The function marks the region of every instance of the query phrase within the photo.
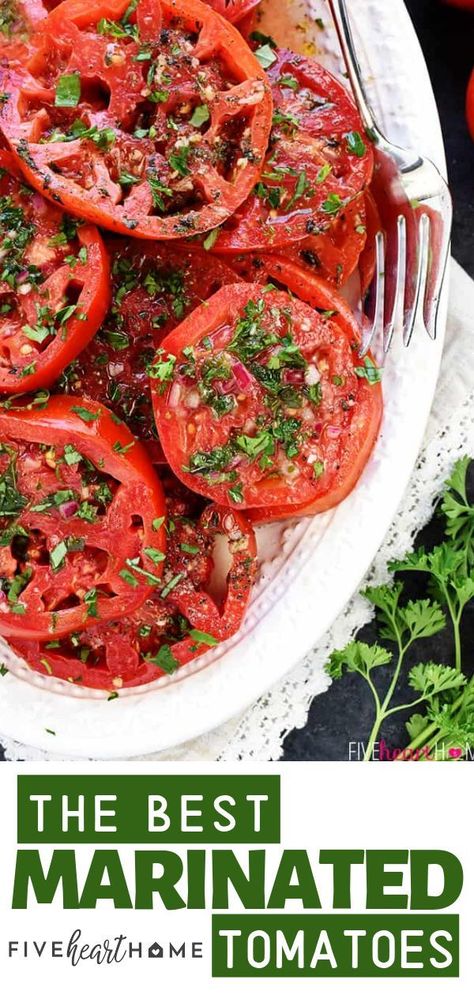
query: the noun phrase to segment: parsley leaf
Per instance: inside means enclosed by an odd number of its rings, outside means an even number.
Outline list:
[[[74,107],[78,105],[81,97],[81,82],[79,73],[74,73],[61,76],[57,80],[55,91],[55,106],[64,107]]]

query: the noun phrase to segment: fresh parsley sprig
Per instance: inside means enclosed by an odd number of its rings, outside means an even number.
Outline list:
[[[364,758],[371,760],[384,720],[395,713],[425,705],[424,713],[414,712],[405,725],[411,740],[408,756],[422,749],[425,760],[437,746],[438,752],[450,759],[461,759],[466,746],[474,745],[474,677],[468,682],[463,670],[461,624],[465,608],[474,598],[474,506],[468,497],[467,476],[471,460],[466,456],[457,462],[445,488],[440,507],[445,520],[446,540],[429,552],[422,548],[388,565],[391,572],[398,575],[414,571],[427,574],[430,598],[405,602],[403,581],[396,579],[393,583],[365,589],[363,596],[375,607],[378,633],[383,643],[393,644],[393,650],[377,643],[370,645],[357,640],[332,653],[326,668],[332,679],[340,679],[345,671],[356,672],[366,681],[374,699],[375,717]],[[412,700],[393,706],[392,700],[405,664],[408,650],[420,640],[433,636],[445,629],[448,617],[452,625],[455,661],[454,667],[431,662],[419,663],[408,672],[408,684],[417,695]],[[378,669],[391,666],[393,671],[387,688],[382,693],[380,680],[375,674]]]

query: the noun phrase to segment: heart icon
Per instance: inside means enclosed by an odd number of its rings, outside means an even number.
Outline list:
[[[450,748],[449,751],[449,756],[454,759],[457,759],[461,757],[464,751],[460,748]]]

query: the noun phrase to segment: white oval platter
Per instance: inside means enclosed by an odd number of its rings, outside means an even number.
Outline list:
[[[103,693],[91,691],[33,673],[3,644],[0,656],[10,672],[0,679],[0,735],[62,756],[110,759],[132,757],[170,747],[210,730],[244,709],[298,662],[332,623],[361,581],[394,516],[418,454],[436,386],[442,350],[447,291],[445,287],[440,333],[436,343],[418,336],[408,349],[393,348],[384,371],[385,414],[381,434],[371,459],[357,488],[340,507],[315,519],[263,528],[259,533],[260,576],[244,626],[236,637],[173,677],[144,688],[121,693],[120,698],[108,703]],[[354,30],[373,105],[390,139],[430,155],[444,172],[444,153],[437,111],[425,63],[403,0],[350,0]],[[333,70],[340,68],[336,42],[323,0],[266,0],[261,30],[270,32],[280,43],[306,54],[314,54]]]

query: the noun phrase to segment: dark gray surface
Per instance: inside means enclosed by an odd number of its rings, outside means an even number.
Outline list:
[[[465,90],[473,62],[474,16],[447,6],[437,0],[406,0],[426,57],[440,112],[446,149],[451,189],[454,197],[455,221],[453,235],[453,255],[474,277],[474,145],[469,138],[464,117]],[[350,675],[341,682],[333,685],[326,694],[315,699],[306,726],[301,730],[290,732],[286,738],[283,760],[348,760],[348,742],[365,740],[372,721],[372,704],[359,677]],[[451,635],[442,633],[434,639],[425,641],[423,659],[433,659],[441,663],[450,663]],[[403,718],[390,720],[383,729],[384,739],[396,748],[407,742]],[[425,533],[423,539],[427,544],[437,541],[440,536],[439,525],[435,520]],[[424,596],[424,587],[412,577],[409,592],[412,597]],[[466,615],[465,632],[474,630],[474,608]],[[361,635],[369,643],[374,637],[374,628],[368,625]],[[407,691],[402,682],[398,691],[399,701],[407,700]],[[0,760],[4,759],[0,748]]]

